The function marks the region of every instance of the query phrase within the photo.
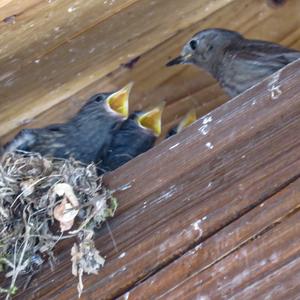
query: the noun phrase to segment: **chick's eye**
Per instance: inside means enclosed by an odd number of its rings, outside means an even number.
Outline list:
[[[98,95],[94,97],[96,98],[92,99],[96,102],[101,102],[103,100],[103,96],[102,95]]]
[[[190,44],[190,48],[193,50],[196,50],[197,46],[197,41],[195,40],[191,40],[189,44]]]

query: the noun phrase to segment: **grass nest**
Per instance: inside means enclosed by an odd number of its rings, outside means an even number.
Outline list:
[[[97,177],[96,165],[92,164],[87,166],[77,161],[47,158],[35,153],[14,152],[5,154],[0,160],[0,272],[5,274],[8,282],[7,286],[0,288],[0,293],[5,293],[7,299],[17,292],[17,278],[24,274],[29,278],[40,269],[43,263],[47,261],[53,264],[55,247],[59,241],[72,238],[76,241],[71,250],[72,274],[78,277],[78,287],[79,297],[83,289],[82,277],[84,273],[97,273],[100,267],[104,264],[104,260],[96,248],[93,240],[95,228],[99,227],[107,218],[113,216],[116,209],[117,203],[111,192],[102,185],[101,177]]]

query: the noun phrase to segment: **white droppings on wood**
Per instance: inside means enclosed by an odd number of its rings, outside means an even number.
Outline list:
[[[15,73],[13,72],[9,72],[2,74],[0,77],[0,82],[6,79]]]
[[[180,145],[180,143],[176,143],[176,144],[171,146],[169,149],[170,150],[174,149],[175,148]]]
[[[196,298],[196,300],[210,300],[210,298],[206,295],[198,295]]]
[[[230,282],[230,285],[233,287],[238,286],[252,273],[247,269],[246,269],[239,274],[234,277]]]
[[[212,149],[214,148],[214,146],[211,142],[207,142],[205,145],[207,148]]]
[[[118,257],[120,259],[124,258],[126,256],[126,252],[121,253]]]
[[[170,198],[176,193],[177,189],[178,188],[174,185],[173,185],[171,186],[170,186],[168,190],[164,192],[162,192],[159,196],[156,201],[158,203],[162,201],[168,200]]]
[[[277,254],[275,253],[273,253],[270,258],[271,262],[276,262],[278,259],[279,258]]]
[[[128,300],[129,298],[130,292],[126,292],[124,295],[124,300]]]
[[[213,119],[212,116],[208,116],[204,118],[202,124],[204,125],[209,123],[212,122]]]
[[[104,3],[104,4],[109,5],[113,5],[116,0],[105,0]]]
[[[132,181],[130,182],[129,182],[121,186],[116,190],[120,191],[124,191],[132,187],[132,183],[134,181]]]
[[[201,219],[191,224],[191,226],[192,226],[194,230],[198,232],[198,238],[202,236],[203,232],[202,227],[201,229],[200,225],[202,221]]]
[[[68,8],[68,12],[70,13],[74,12],[77,8],[74,6],[72,6]]]
[[[274,100],[278,99],[281,95],[282,93],[281,87],[279,83],[280,73],[281,73],[280,71],[276,73],[271,77],[271,81],[268,84],[268,90],[271,94],[271,98]]]
[[[197,251],[201,249],[202,249],[203,246],[201,242],[200,244],[195,247],[196,252]]]
[[[199,128],[198,129],[199,133],[200,131],[202,135],[207,135],[209,131],[209,126],[208,125],[204,125]]]
[[[33,62],[37,64],[40,63],[40,59],[37,59]]]
[[[259,265],[262,266],[266,265],[267,264],[267,260],[263,259],[265,260],[260,261]]]
[[[91,54],[97,49],[95,47],[91,47],[93,48],[89,49],[89,53]]]

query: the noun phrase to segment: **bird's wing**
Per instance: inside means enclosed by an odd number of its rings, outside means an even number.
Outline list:
[[[36,142],[36,137],[37,137],[33,129],[24,129],[18,133],[13,140],[8,143],[3,147],[5,153],[8,152],[12,152],[18,150],[29,151],[30,147]]]
[[[243,44],[241,44],[235,47],[234,45],[228,48],[227,53],[237,61],[237,62],[242,61],[244,62],[246,66],[249,65],[259,67],[261,66],[270,68],[270,73],[275,70],[275,71],[296,60],[300,58],[300,52],[295,50],[283,47],[283,46],[267,42],[253,40],[249,40]]]
[[[230,96],[235,96],[272,74],[291,62],[300,58],[300,52],[282,47],[282,46],[270,43],[262,42],[255,42],[251,44],[247,43],[240,45],[233,45],[226,50],[223,60],[224,67],[223,70],[221,84]]]
[[[4,152],[10,152],[18,150],[27,151],[40,152],[50,152],[51,148],[55,149],[55,146],[61,146],[56,143],[59,137],[63,137],[62,127],[58,125],[51,125],[45,128],[29,129],[24,129],[19,132],[11,142],[7,143],[4,147]],[[45,151],[40,150],[45,149]]]

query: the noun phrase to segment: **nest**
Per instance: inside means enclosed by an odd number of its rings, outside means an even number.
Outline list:
[[[97,175],[96,167],[92,164],[87,166],[77,161],[72,160],[50,159],[35,153],[16,152],[6,154],[1,158],[0,167],[0,270],[9,280],[9,286],[0,288],[0,293],[6,293],[6,299],[17,292],[17,277],[26,274],[30,278],[31,274],[36,273],[45,261],[53,262],[54,256],[53,250],[59,241],[65,239],[76,238],[71,251],[72,269],[72,274],[79,277],[78,289],[79,296],[83,290],[82,277],[84,273],[97,273],[100,267],[104,264],[104,260],[95,247],[93,238],[95,228],[100,226],[107,217],[113,216],[117,206],[116,199],[112,196],[111,192],[104,187],[101,180]]]

